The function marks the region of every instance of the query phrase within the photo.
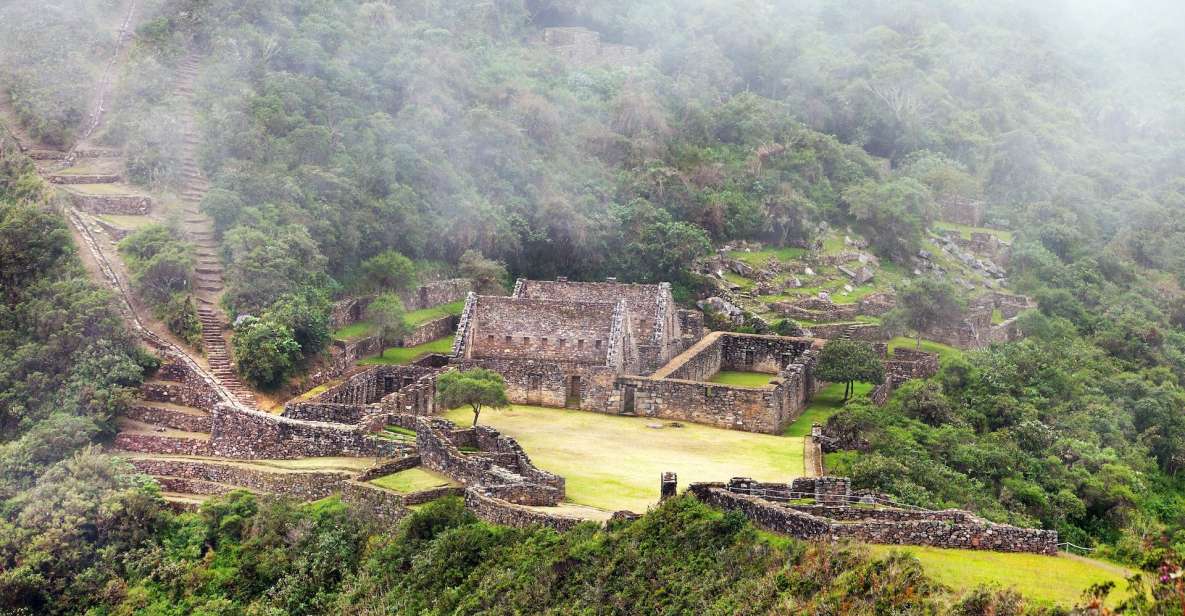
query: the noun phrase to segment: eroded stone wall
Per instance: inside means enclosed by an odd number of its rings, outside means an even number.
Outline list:
[[[414,453],[414,448],[409,445],[372,436],[366,428],[341,424],[297,420],[255,411],[238,410],[225,405],[218,405],[213,412],[212,450],[214,454],[224,457],[242,459],[292,459],[304,457],[346,456],[359,457],[402,457]]]

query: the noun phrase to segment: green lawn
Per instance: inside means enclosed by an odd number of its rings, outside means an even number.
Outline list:
[[[377,330],[377,326],[372,323],[360,321],[339,329],[333,333],[333,338],[338,340],[351,341],[361,339],[375,334]]]
[[[375,485],[403,493],[411,493],[438,487],[460,485],[446,476],[420,467],[416,467],[372,480]]]
[[[387,348],[381,355],[363,359],[358,362],[359,365],[405,365],[422,356],[431,353],[439,353],[446,354],[451,352],[454,336],[450,336],[413,347],[397,347]]]
[[[64,189],[81,194],[104,196],[140,196],[142,193],[132,187],[122,184],[73,184]]]
[[[440,305],[424,309],[408,312],[405,317],[408,324],[414,326],[419,325],[443,316],[460,315],[464,308],[464,299],[459,301],[447,304]]]
[[[958,591],[970,589],[979,584],[990,583],[1013,588],[1033,600],[1070,607],[1081,598],[1083,592],[1092,584],[1107,581],[1114,581],[1118,587],[1111,595],[1111,603],[1117,603],[1126,593],[1125,577],[1131,573],[1116,565],[1100,561],[1063,555],[1049,556],[1025,553],[1008,553],[973,550],[961,550],[914,546],[871,546],[874,554],[882,555],[894,550],[912,553],[920,560],[929,575]]]
[[[774,378],[776,375],[764,373],[731,371],[721,371],[709,379],[709,382],[747,387],[764,387],[769,385],[770,379]]]
[[[768,249],[748,252],[742,251],[731,251],[725,254],[731,258],[742,261],[755,267],[764,267],[769,261],[771,257],[776,259],[781,262],[789,262],[800,258],[807,253],[803,248],[786,247],[788,248]]]
[[[921,350],[938,354],[941,362],[942,361],[964,355],[962,350],[940,343],[922,339],[921,344]],[[912,350],[916,348],[916,341],[913,337],[899,336],[889,341],[888,347],[890,354],[895,348],[902,347]]]
[[[839,411],[843,406],[843,394],[845,387],[843,383],[829,385],[818,392],[808,405],[801,416],[784,431],[784,436],[791,437],[804,437],[810,434],[812,423],[818,423],[823,424],[832,415]],[[865,383],[854,383],[853,399],[865,396],[873,389],[873,385]]]
[[[105,215],[99,215],[97,218],[112,225],[123,229],[134,230],[157,222],[145,216],[133,215],[115,215],[107,214]]]
[[[991,321],[993,325],[1003,323],[1005,320],[1002,311],[998,308],[993,309]]]
[[[657,501],[661,472],[676,471],[681,489],[695,481],[725,481],[734,476],[750,477],[758,480],[787,482],[803,473],[803,443],[801,439],[736,431],[685,423],[680,427],[669,427],[667,421],[649,418],[628,417],[572,410],[514,406],[507,409],[482,411],[480,423],[494,427],[516,439],[537,466],[566,477],[568,499],[575,503],[608,510],[629,509],[641,513]],[[467,407],[446,412],[445,417],[461,425],[470,425],[473,415]]]

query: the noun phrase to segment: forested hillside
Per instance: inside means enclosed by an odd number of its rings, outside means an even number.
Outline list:
[[[136,4],[136,37],[119,72],[99,144],[121,151],[127,180],[164,194],[184,192],[183,142],[175,73],[188,60],[201,66],[193,90],[201,169],[212,185],[200,208],[214,220],[230,317],[260,316],[267,344],[292,350],[268,383],[281,382],[327,346],[329,300],[369,292],[376,271],[408,270],[408,278],[443,276],[475,262],[497,277],[673,281],[676,299],[689,306],[709,288],[695,261],[745,240],[773,248],[809,248],[831,231],[852,229],[885,261],[907,276],[943,202],[982,200],[987,226],[1012,232],[1008,290],[1032,296],[1040,308],[1019,318],[1027,339],[945,358],[938,376],[902,386],[884,407],[855,399],[828,420],[828,471],[913,505],[968,508],[989,519],[1057,530],[1061,539],[1161,576],[1151,604],[1127,605],[1127,613],[1159,614],[1181,609],[1177,564],[1185,552],[1185,163],[1185,9],[1178,2],[902,0],[542,0],[474,2],[435,0],[151,0]],[[234,494],[190,515],[167,513],[154,483],[94,449],[156,361],[137,348],[106,293],[89,281],[49,189],[0,130],[0,613],[522,613],[1047,613],[1006,591],[987,589],[957,596],[931,581],[910,558],[871,559],[856,548],[811,546],[761,537],[745,523],[680,498],[632,525],[564,534],[507,530],[474,521],[454,501],[434,504],[395,529],[374,529],[335,500],[300,506]],[[14,1],[0,7],[0,108],[23,136],[65,150],[76,140],[121,14],[110,0]],[[544,39],[545,27],[585,27],[628,52],[594,61],[566,58]],[[169,308],[181,337],[201,340],[191,303]],[[128,241],[125,252],[167,231],[155,226]],[[244,334],[237,343],[248,356],[258,350]]]

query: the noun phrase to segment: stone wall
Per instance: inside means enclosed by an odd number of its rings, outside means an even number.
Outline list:
[[[465,299],[468,293],[474,289],[472,280],[465,278],[456,278],[425,283],[415,288],[399,293],[407,311],[419,310],[456,302]]]
[[[115,215],[145,215],[152,209],[152,199],[145,196],[123,195],[86,195],[71,191],[67,191],[70,200],[74,207],[81,211],[96,215],[110,214]]]
[[[954,196],[939,196],[940,217],[943,221],[975,227],[982,226],[984,213],[984,203],[980,201]]]
[[[503,359],[534,360],[544,362],[570,362],[600,365],[607,363],[615,304],[587,302],[572,302],[481,296],[469,321],[469,343],[465,355],[465,359]]]
[[[152,434],[122,432],[117,434],[113,442],[114,447],[123,451],[177,455],[208,456],[213,454],[213,449],[211,441],[206,439],[186,438]]]
[[[790,302],[778,302],[771,304],[771,308],[780,314],[791,318],[819,322],[852,321],[859,313],[859,305],[854,303],[850,304],[837,304],[828,300],[813,297]]]
[[[882,326],[874,323],[854,322],[856,323],[832,323],[812,325],[806,328],[813,337],[826,340],[845,337],[850,339],[871,342],[885,341],[889,338],[884,331]]]
[[[417,421],[417,447],[424,467],[444,474],[469,487],[480,487],[499,499],[530,505],[553,506],[563,499],[565,491],[564,478],[536,468],[515,441],[501,435],[494,429],[482,426],[469,429],[459,429],[451,422],[440,418],[420,417]],[[480,453],[465,453],[460,450],[461,446],[477,447]]]
[[[401,457],[414,453],[414,448],[409,445],[372,436],[365,428],[341,424],[297,420],[256,411],[239,410],[220,404],[213,412],[212,450],[218,456],[241,459],[291,459],[305,457],[343,456],[364,457]]]
[[[414,327],[411,333],[397,342],[395,346],[404,347],[413,347],[449,336],[455,331],[459,320],[459,316],[453,315],[448,315],[427,322]]]
[[[988,522],[962,511],[920,512],[911,510],[891,509],[871,513],[863,508],[835,506],[811,507],[789,506],[755,496],[730,492],[724,484],[698,483],[691,486],[690,491],[703,502],[719,509],[740,511],[758,527],[804,539],[847,539],[880,544],[933,546],[937,547],[1056,554],[1057,533],[1053,531],[1020,528]]]
[[[77,184],[107,184],[119,182],[121,178],[118,174],[54,174],[47,177],[48,181],[52,184],[64,185]]]
[[[506,501],[478,488],[471,488],[465,491],[465,504],[478,518],[491,523],[518,528],[527,528],[535,526],[549,527],[561,532],[569,530],[582,521],[577,519],[555,516]]]
[[[329,496],[341,489],[343,483],[350,479],[349,473],[332,471],[278,471],[272,472],[251,468],[231,462],[222,462],[210,460],[173,460],[158,458],[132,458],[128,461],[140,472],[160,478],[168,477],[197,480],[230,486],[239,486],[254,492],[286,495],[306,501],[321,499]]]
[[[387,524],[395,522],[412,513],[407,507],[402,494],[372,484],[351,480],[342,482],[339,489],[342,501],[359,510]]]
[[[134,420],[150,424],[191,432],[209,433],[212,429],[212,419],[210,415],[184,411],[179,409],[163,408],[134,402],[125,412],[124,416]]]
[[[561,408],[576,408],[589,411],[616,413],[621,407],[616,383],[619,372],[609,367],[563,362],[480,359],[476,360],[454,360],[449,363],[460,371],[478,367],[492,370],[504,376],[508,398],[515,404],[537,405]]]

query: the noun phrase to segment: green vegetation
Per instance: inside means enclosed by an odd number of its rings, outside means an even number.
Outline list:
[[[413,326],[419,325],[441,317],[460,315],[464,308],[464,299],[459,301],[418,310],[407,312],[405,316],[408,323]]]
[[[572,502],[608,510],[626,509],[644,511],[658,499],[658,477],[665,471],[677,472],[681,486],[696,481],[717,481],[736,476],[750,477],[765,481],[786,481],[803,473],[803,444],[801,439],[743,432],[692,424],[673,425],[663,420],[605,415],[580,411],[514,405],[505,410],[485,411],[482,422],[516,439],[537,466],[566,477],[568,497]],[[473,418],[469,408],[460,408],[445,413],[446,418],[463,425]]]
[[[885,381],[885,367],[882,359],[869,343],[855,340],[833,339],[828,341],[820,352],[814,373],[814,377],[822,381],[838,382],[844,385],[843,401],[849,400],[854,393],[854,386],[857,382],[878,385]]]
[[[765,387],[770,385],[770,380],[776,376],[768,373],[728,371],[721,371],[713,375],[709,380],[710,382],[747,387]]]
[[[742,261],[754,267],[764,267],[772,258],[782,263],[799,259],[806,254],[807,250],[800,248],[790,247],[780,248],[745,251],[730,251],[726,253],[727,257]]]
[[[170,331],[191,345],[200,348],[202,328],[198,318],[192,292],[192,280],[194,276],[194,264],[191,245],[181,240],[174,231],[162,225],[155,224],[142,227],[119,242],[119,250],[132,276],[132,282],[138,295],[151,307],[155,317],[164,322]]]
[[[451,353],[454,336],[450,336],[412,347],[393,347],[385,349],[380,355],[359,360],[359,365],[405,365],[425,355],[434,353],[445,354]]]
[[[411,493],[439,487],[459,485],[447,477],[421,467],[416,467],[371,480],[375,485],[403,493]]]
[[[940,363],[944,364],[951,360],[962,358],[964,355],[964,351],[941,343],[923,339],[921,342],[920,350],[939,355]],[[890,353],[897,348],[906,348],[912,350],[917,350],[917,343],[916,338],[900,336],[890,340],[888,343],[888,349]]]
[[[884,557],[894,552],[903,552],[918,559],[926,573],[936,581],[949,586],[959,592],[964,592],[981,585],[998,585],[1005,588],[1013,588],[1036,603],[1045,603],[1067,608],[1073,607],[1081,602],[1084,590],[1095,584],[1113,583],[1118,590],[1112,595],[1108,604],[1114,608],[1126,594],[1126,579],[1134,573],[1130,570],[1101,561],[1063,555],[1055,556],[946,549],[914,546],[871,546],[872,555]]]
[[[473,426],[478,426],[482,408],[501,409],[509,406],[504,379],[499,373],[483,368],[474,368],[463,371],[453,370],[437,376],[437,403],[444,408],[454,408],[469,405],[473,415]]]
[[[810,435],[812,423],[825,424],[828,418],[843,408],[847,401],[844,396],[846,386],[842,383],[834,383],[825,387],[817,393],[808,405],[801,416],[796,420],[784,431],[783,435],[789,437],[804,437]],[[865,397],[875,387],[868,383],[855,383],[850,399],[859,399]]]
[[[374,335],[378,328],[372,323],[361,321],[344,327],[332,333],[332,337],[337,340],[352,341],[368,337]]]

